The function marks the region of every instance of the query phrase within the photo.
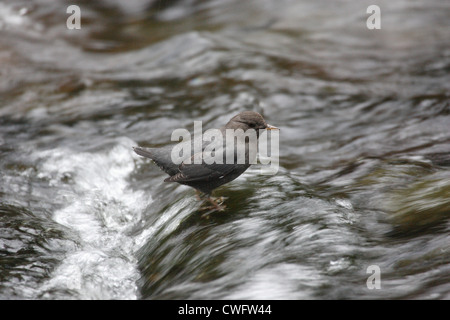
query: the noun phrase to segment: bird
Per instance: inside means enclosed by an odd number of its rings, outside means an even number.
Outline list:
[[[158,166],[162,170],[170,176],[163,181],[166,182],[175,182],[192,187],[197,190],[197,198],[201,199],[199,192],[207,196],[207,200],[214,206],[209,208],[214,208],[222,212],[226,208],[220,204],[216,199],[212,197],[212,191],[221,186],[234,180],[246,171],[250,166],[252,162],[251,148],[251,139],[240,140],[244,145],[245,154],[244,161],[239,161],[237,152],[239,143],[232,145],[234,156],[231,162],[226,160],[226,151],[222,149],[224,161],[219,162],[207,163],[203,160],[200,162],[193,161],[196,156],[203,156],[203,154],[186,155],[186,158],[179,164],[173,161],[171,156],[174,145],[169,145],[159,148],[153,148],[133,147],[134,152],[141,156],[153,160]],[[240,129],[246,134],[250,128],[255,130],[257,140],[261,130],[278,130],[280,129],[267,123],[259,113],[252,111],[243,111],[231,118],[226,125],[219,129],[224,139],[216,142],[225,143],[225,150],[231,144],[225,140],[227,129],[235,130]],[[211,150],[211,145],[207,143],[202,143],[202,154],[207,146]],[[194,144],[193,140],[187,143]]]

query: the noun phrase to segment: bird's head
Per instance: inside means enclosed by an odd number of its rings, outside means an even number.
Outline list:
[[[253,129],[257,131],[257,133],[260,129],[273,130],[280,130],[277,127],[267,124],[263,117],[259,113],[252,111],[245,111],[240,113],[235,116],[229,121],[225,127],[227,129],[241,129],[245,131],[249,129]]]

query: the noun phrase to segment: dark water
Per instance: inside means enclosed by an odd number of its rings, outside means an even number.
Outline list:
[[[0,298],[7,299],[450,299],[450,22],[450,6],[447,0],[387,1],[240,1],[236,0],[124,1],[77,1],[81,9],[81,30],[66,29],[68,1],[0,1]],[[258,165],[231,183],[216,190],[216,195],[226,196],[227,210],[202,217],[193,189],[179,185],[163,183],[165,176],[155,165],[133,154],[132,145],[165,146],[175,128],[193,129],[193,120],[202,120],[205,128],[219,127],[233,115],[247,108],[262,111],[269,123],[280,127],[280,169],[275,176],[260,175]],[[381,30],[366,29],[366,8],[373,3],[381,7]],[[381,271],[381,289],[367,289],[368,267],[376,265]]]

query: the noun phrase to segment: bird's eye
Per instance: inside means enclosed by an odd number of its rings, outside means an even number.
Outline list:
[[[248,125],[252,128],[256,127],[255,126],[255,123],[251,123]]]

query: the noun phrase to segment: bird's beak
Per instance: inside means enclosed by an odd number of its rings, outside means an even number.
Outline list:
[[[268,126],[264,129],[269,130],[281,130],[277,127],[273,126],[269,124],[266,125]]]

